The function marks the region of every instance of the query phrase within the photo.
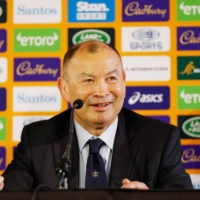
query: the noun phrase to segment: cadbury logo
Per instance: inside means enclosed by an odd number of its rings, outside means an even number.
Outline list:
[[[200,162],[200,155],[195,155],[195,150],[192,148],[188,148],[190,149],[187,149],[183,152],[182,161],[184,163],[196,162]]]
[[[180,37],[180,43],[184,45],[193,44],[200,44],[200,35],[199,37],[195,37],[194,32],[195,31],[190,30],[186,30],[188,31],[183,32],[181,36]]]
[[[4,40],[0,40],[0,48],[1,50],[4,43]]]
[[[40,75],[45,74],[49,74],[53,76],[53,77],[57,77],[56,76],[58,72],[58,69],[54,69],[48,68],[44,69],[44,64],[36,64],[35,67],[31,67],[31,63],[29,61],[25,61],[21,63],[17,66],[16,72],[19,76],[32,75],[36,75],[36,74]]]
[[[0,158],[0,167],[2,164],[4,159],[2,158]]]
[[[164,18],[167,11],[167,9],[163,9],[155,8],[156,9],[151,8],[154,6],[152,4],[148,5],[144,5],[143,9],[142,7],[141,9],[140,6],[138,2],[132,2],[128,4],[125,9],[125,13],[127,16],[140,15],[161,15],[163,19]]]

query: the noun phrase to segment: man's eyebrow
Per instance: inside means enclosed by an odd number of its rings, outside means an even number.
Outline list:
[[[115,69],[111,71],[106,74],[109,75],[114,73],[118,75],[119,75],[119,74],[118,70]]]
[[[89,77],[93,77],[94,79],[95,75],[93,74],[91,74],[89,73],[84,72],[79,75],[80,78]],[[118,75],[119,75],[119,74],[118,70],[115,69],[111,71],[106,73],[106,77],[107,76],[114,73]]]

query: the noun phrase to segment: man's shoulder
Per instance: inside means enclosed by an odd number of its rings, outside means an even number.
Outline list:
[[[173,125],[160,120],[155,119],[148,116],[145,116],[133,111],[123,107],[121,112],[125,119],[128,123],[129,124],[135,128],[133,129],[137,129],[137,130],[141,129],[145,127],[159,129],[163,128],[172,129],[176,127],[176,126]]]
[[[29,137],[40,138],[56,138],[60,135],[61,136],[67,130],[69,126],[69,122],[71,110],[70,109],[52,117],[52,118],[31,123],[25,126],[23,130],[25,133],[24,135],[28,133]]]

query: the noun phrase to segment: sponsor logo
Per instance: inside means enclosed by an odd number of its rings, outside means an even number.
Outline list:
[[[60,75],[60,59],[58,58],[15,58],[14,61],[14,80],[17,81],[56,81],[57,79]]]
[[[31,112],[29,111],[35,112],[44,111],[48,112],[55,111],[60,111],[61,107],[61,98],[58,90],[57,87],[53,86],[39,87],[41,86],[37,86],[33,87],[13,87],[13,111],[16,112]]]
[[[75,44],[90,40],[96,40],[104,42],[112,46],[114,46],[114,40],[115,42],[114,33],[114,29],[110,28],[92,29],[82,29],[76,28],[78,29],[68,29],[68,41],[69,47]]]
[[[0,141],[7,139],[6,138],[6,118],[2,117],[0,117]]]
[[[179,50],[200,50],[200,27],[178,27],[177,30],[178,37],[177,42],[178,51]]]
[[[75,0],[71,1],[68,1],[68,21],[71,22],[110,22],[114,21],[115,14],[114,11],[114,0],[108,0],[110,1],[104,0],[88,0],[86,1]]]
[[[190,174],[190,176],[193,186],[194,189],[200,189],[200,174]]]
[[[22,130],[24,126],[34,122],[43,120],[48,119],[52,116],[13,116],[13,122],[12,127],[14,127],[12,131],[13,132],[12,136],[12,140],[15,142],[19,142],[20,141],[21,133]]]
[[[170,29],[167,27],[145,27],[141,28],[135,27],[122,27],[122,51],[125,52],[132,51],[136,52],[149,51],[169,51],[170,49]]]
[[[169,116],[148,116],[150,117],[154,119],[155,119],[168,123],[170,123],[170,119]]]
[[[0,52],[5,52],[7,49],[7,43],[6,45],[7,41],[7,33],[5,29],[0,29]]]
[[[0,147],[0,170],[4,170],[6,166],[6,149],[4,147]]]
[[[7,81],[7,58],[0,58],[0,84],[2,82],[3,83]]]
[[[4,88],[0,88],[0,111],[5,111],[6,109],[6,89]]]
[[[200,109],[200,87],[198,86],[178,86],[178,109]]]
[[[200,57],[194,56],[192,57],[178,57],[177,61],[178,63],[178,79],[181,80],[195,80],[195,79],[199,80],[200,78]]]
[[[178,21],[199,21],[200,19],[200,2],[198,1],[194,1],[196,2],[189,0],[178,0],[177,3],[177,17]]]
[[[61,16],[62,12],[61,7],[61,1],[59,0],[36,0],[32,1],[22,0],[14,0],[13,13],[13,18],[14,24],[22,24],[29,23],[27,24],[44,23],[57,23],[61,22]]]
[[[180,130],[181,136],[181,138],[200,138],[200,116],[178,116],[178,125]]]
[[[171,72],[170,68],[171,64],[170,57],[166,56],[122,56],[122,61],[124,69],[126,73],[126,81],[166,81],[170,80]]]
[[[186,169],[196,169],[200,168],[200,145],[187,145],[189,146],[183,145],[182,147],[183,153],[182,158],[182,162],[184,165]]]
[[[7,19],[7,2],[5,1],[0,1],[0,23],[5,23]]]
[[[123,21],[147,21],[165,21],[169,20],[169,0],[163,0],[161,5],[159,1],[153,0],[150,2],[147,0],[139,1],[129,0],[125,0],[127,1],[122,1],[123,3]]]
[[[55,52],[60,50],[60,30],[58,29],[15,29],[14,32],[14,40],[15,42],[14,47],[14,51],[17,52]]]
[[[124,106],[130,109],[142,109],[140,110],[147,109],[168,109],[169,107],[169,87],[165,86],[161,87],[153,87],[155,86],[150,87],[146,86],[148,87],[126,87],[126,95],[124,103]]]

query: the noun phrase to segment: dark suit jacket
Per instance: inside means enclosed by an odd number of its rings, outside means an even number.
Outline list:
[[[157,188],[192,188],[190,177],[186,173],[181,161],[182,152],[180,147],[179,134],[178,130],[175,126],[167,124],[163,122],[142,116],[127,109],[123,108],[119,115],[118,126],[114,144],[113,156],[111,166],[109,187],[114,188],[120,188],[122,185],[122,180],[125,178],[136,181],[144,182],[150,189]],[[33,123],[24,127],[22,132],[21,141],[15,151],[13,161],[8,166],[3,175],[5,179],[5,189],[32,189],[43,183],[47,184],[54,188],[56,176],[55,171],[57,163],[65,150],[68,138],[70,111],[72,110],[68,110],[48,120]],[[69,188],[79,188],[79,149],[76,134],[74,134],[71,152],[71,157],[72,167],[69,174],[68,180]]]

